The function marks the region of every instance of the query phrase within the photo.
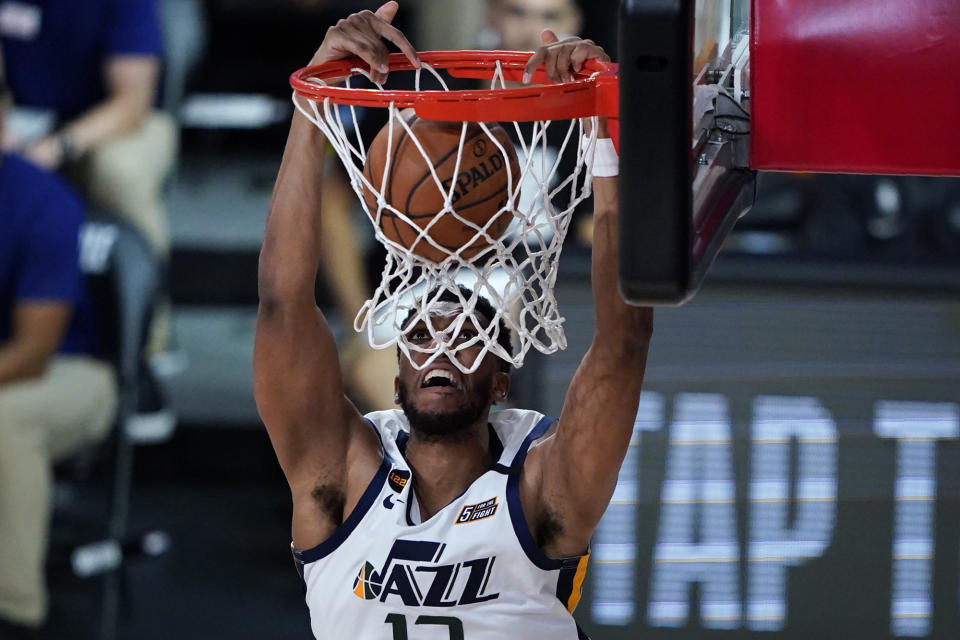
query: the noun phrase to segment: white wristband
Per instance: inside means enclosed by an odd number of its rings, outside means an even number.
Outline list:
[[[592,169],[591,173],[595,177],[615,177],[619,175],[619,160],[618,155],[611,138],[598,138],[594,149]],[[589,139],[585,135],[581,140],[581,146],[585,151],[589,144]]]

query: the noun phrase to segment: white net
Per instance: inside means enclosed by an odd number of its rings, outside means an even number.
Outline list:
[[[382,180],[375,184],[364,171],[370,144],[363,139],[356,105],[303,99],[294,94],[294,104],[301,113],[320,128],[342,162],[378,239],[388,252],[380,283],[355,319],[355,330],[365,334],[372,348],[383,349],[397,345],[418,370],[445,356],[466,374],[474,371],[489,352],[519,368],[531,347],[547,355],[567,346],[554,291],[559,257],[574,209],[591,194],[591,170],[597,127],[590,127],[591,135],[585,137],[581,120],[502,122],[515,144],[520,175],[505,161],[507,177],[505,204],[487,221],[476,221],[457,211],[455,193],[469,127],[478,127],[497,146],[502,158],[511,158],[510,142],[493,134],[494,123],[462,123],[453,173],[441,175],[415,131],[392,102],[388,107],[387,150]],[[405,133],[415,145],[443,202],[441,209],[427,216],[410,217],[386,198],[385,189],[397,137]],[[451,247],[438,242],[430,232],[455,219],[467,233],[461,246]],[[433,66],[425,64],[415,72],[414,87],[420,92],[422,71],[430,72],[445,92],[449,85]],[[389,238],[384,231],[384,222],[410,230],[410,238]],[[499,64],[490,88],[506,87]],[[458,357],[459,352],[480,346],[475,358]],[[503,214],[512,220],[505,232],[496,232],[503,227]],[[371,78],[363,68],[353,68],[352,73]],[[491,304],[485,313],[483,299]]]

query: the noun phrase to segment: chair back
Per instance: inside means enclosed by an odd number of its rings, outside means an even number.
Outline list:
[[[99,321],[101,344],[105,356],[115,365],[119,392],[119,415],[122,419],[135,411],[143,351],[160,283],[160,267],[148,244],[139,232],[123,222],[115,221],[89,221],[82,226],[80,238],[80,264]]]

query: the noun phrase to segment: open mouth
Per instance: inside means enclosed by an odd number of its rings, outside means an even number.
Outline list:
[[[436,369],[428,372],[424,377],[420,388],[432,388],[457,387],[455,376],[449,371],[441,369]]]

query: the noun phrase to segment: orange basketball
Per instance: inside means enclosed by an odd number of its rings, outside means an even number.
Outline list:
[[[505,130],[492,122],[487,127],[506,152],[507,162],[500,149],[478,124],[470,123],[467,127],[459,169],[454,176],[461,136],[461,123],[421,120],[410,108],[399,113],[417,138],[444,188],[442,193],[431,174],[427,161],[400,123],[395,122],[390,166],[384,187],[385,202],[406,215],[410,223],[386,208],[381,213],[380,226],[386,237],[428,260],[439,262],[459,249],[461,257],[469,259],[488,246],[489,242],[473,228],[448,212],[443,213],[426,233],[447,252],[438,248],[419,235],[443,208],[445,192],[454,184],[451,205],[458,215],[481,228],[489,222],[486,231],[491,238],[500,238],[513,218],[509,210],[501,211],[508,201],[508,162],[513,180],[511,187],[516,188],[520,173],[516,152]],[[388,149],[388,123],[377,135],[369,148],[364,168],[365,175],[376,190],[382,184]],[[364,188],[364,198],[372,216],[377,212],[377,195]]]

